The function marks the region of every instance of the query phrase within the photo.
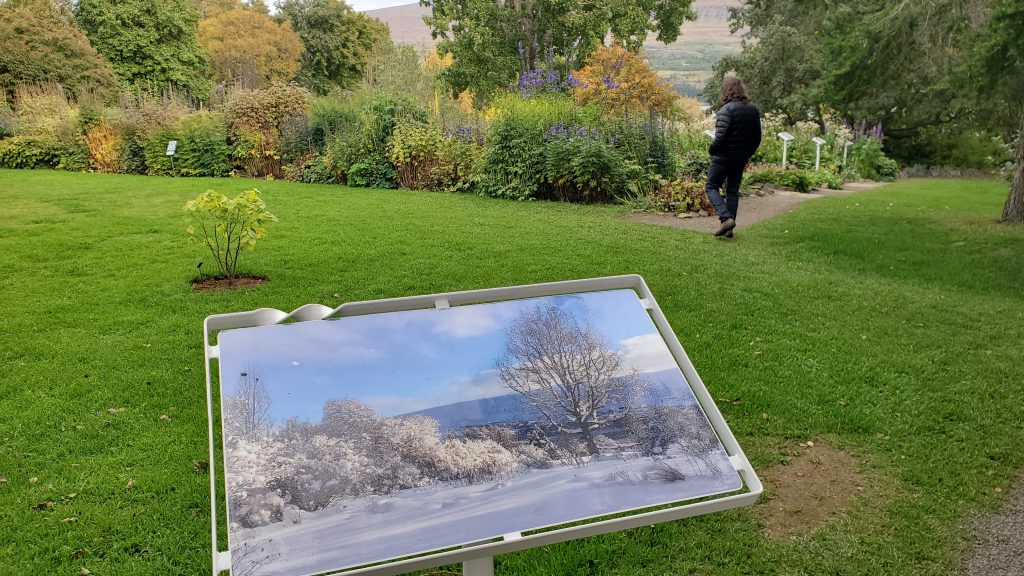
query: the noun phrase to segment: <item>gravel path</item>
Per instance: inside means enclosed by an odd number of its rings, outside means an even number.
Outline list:
[[[802,193],[780,190],[765,196],[745,197],[741,199],[737,229],[741,229],[761,221],[769,219],[791,211],[800,204],[806,201],[827,196],[843,195],[879,187],[880,183],[859,182],[847,184],[843,190],[836,191],[828,190],[816,190],[811,193]],[[718,217],[705,217],[679,218],[672,214],[632,213],[624,215],[626,220],[711,233],[718,229],[719,223]]]
[[[1024,576],[1024,479],[1020,479],[1014,488],[1009,491],[1006,501],[1001,510],[981,520],[976,528],[975,537],[975,550],[968,564],[966,572],[967,576]]]

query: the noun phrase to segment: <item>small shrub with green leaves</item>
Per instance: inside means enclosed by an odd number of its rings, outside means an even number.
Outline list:
[[[711,215],[717,214],[706,195],[706,182],[702,179],[679,178],[664,182],[656,188],[651,197],[663,211],[672,212],[680,212],[704,210]]]
[[[249,189],[231,199],[210,189],[184,204],[188,224],[186,231],[190,238],[205,246],[215,261],[221,276],[232,280],[236,278],[239,257],[244,252],[254,250],[257,240],[265,236],[267,226],[278,219],[266,210],[266,206],[257,189]]]

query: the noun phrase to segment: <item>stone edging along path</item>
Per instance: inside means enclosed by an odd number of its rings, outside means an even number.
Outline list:
[[[739,217],[737,221],[737,229],[741,229],[761,221],[767,220],[791,211],[798,205],[808,200],[829,196],[846,195],[852,193],[876,188],[885,184],[876,182],[855,182],[846,184],[842,190],[815,190],[809,193],[802,193],[784,190],[777,190],[772,193],[762,196],[743,197],[740,202]],[[634,212],[622,216],[625,220],[656,225],[712,233],[718,228],[719,222],[718,217],[698,217],[680,218],[673,214],[642,213]]]

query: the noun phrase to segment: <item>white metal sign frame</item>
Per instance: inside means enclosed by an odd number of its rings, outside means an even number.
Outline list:
[[[338,572],[347,575],[391,576],[454,563],[464,563],[468,574],[491,574],[491,558],[495,555],[664,522],[751,505],[758,499],[763,490],[763,486],[643,279],[639,274],[598,278],[348,303],[333,309],[319,304],[308,304],[288,313],[275,309],[265,308],[244,312],[211,315],[204,320],[204,345],[209,441],[212,571],[213,576],[231,569],[230,550],[219,550],[217,520],[218,503],[217,492],[212,363],[220,358],[220,350],[213,337],[222,330],[431,308],[444,308],[463,305],[619,289],[634,289],[647,310],[681,370],[741,479],[746,491],[702,501],[527,535],[516,533],[468,547]]]

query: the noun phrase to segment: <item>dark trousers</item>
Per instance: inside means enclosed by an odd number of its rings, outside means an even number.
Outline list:
[[[708,172],[706,190],[706,194],[718,214],[721,221],[731,218],[736,218],[739,204],[739,192],[746,161],[731,161],[718,158],[713,158]],[[725,199],[720,193],[724,184],[725,190]]]

